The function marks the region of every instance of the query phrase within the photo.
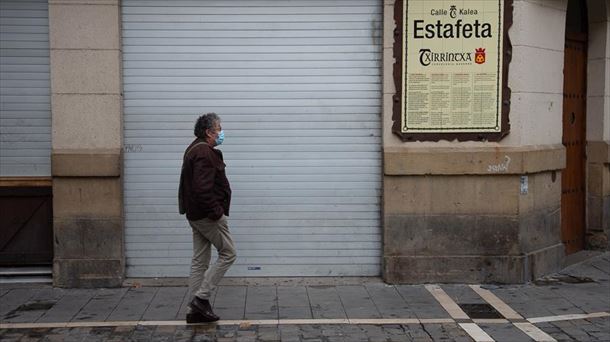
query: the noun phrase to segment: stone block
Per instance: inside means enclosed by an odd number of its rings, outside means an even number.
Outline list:
[[[392,48],[394,41],[394,30],[396,26],[394,19],[394,3],[390,4],[384,4],[383,9],[384,10],[383,17],[383,48]]]
[[[513,46],[513,51],[508,82],[513,94],[518,93],[541,93],[562,94],[563,90],[563,61],[564,57],[563,50],[559,51],[543,49],[544,48],[525,46]],[[532,63],[532,61],[546,61],[543,63]]]
[[[526,281],[533,280],[545,275],[559,271],[563,266],[565,255],[564,244],[559,243],[527,254],[527,260],[529,268],[529,272],[526,276]]]
[[[121,95],[121,59],[119,50],[51,50],[51,84],[52,94],[112,94]]]
[[[588,140],[587,143],[587,151],[586,149],[587,157],[587,161],[589,164],[610,164],[610,142],[604,141],[596,141]],[[603,174],[610,172],[610,168],[606,165],[606,169]]]
[[[55,150],[52,154],[52,170],[53,176],[68,177],[121,177],[122,157],[121,150],[116,149],[114,150]]]
[[[608,250],[610,250],[610,196],[604,196],[603,212],[602,217],[603,217],[602,222],[602,226],[604,229],[605,234],[606,232],[606,236],[608,239]]]
[[[587,75],[595,75],[597,76],[587,78],[587,96],[606,96],[610,95],[610,85],[607,83],[610,82],[610,67],[608,62],[606,58],[602,59],[593,59],[587,61]]]
[[[587,233],[586,240],[586,246],[587,250],[605,250],[608,245],[608,236],[606,232],[600,231],[591,232]]]
[[[602,176],[603,188],[602,193],[604,197],[609,196],[610,196],[610,164],[604,164],[605,168],[602,168]]]
[[[384,71],[383,78],[383,94],[390,94],[393,96],[396,92],[396,86],[394,80],[393,71],[395,60],[393,56],[393,50],[389,48],[383,48],[383,67]],[[384,111],[388,114],[390,119],[391,119],[393,112],[392,102],[389,102],[389,106],[384,106]]]
[[[383,278],[385,282],[392,284],[446,283],[522,283],[528,280],[526,273],[525,260],[524,256],[461,256],[455,255],[447,256],[383,256]]]
[[[420,215],[414,216],[392,215],[385,217],[384,242],[384,255],[391,256],[415,255],[420,256],[454,255],[469,256],[476,255],[481,256],[485,255],[490,256],[498,255],[519,254],[520,250],[519,239],[519,222],[515,216],[448,215]]]
[[[53,49],[120,49],[120,8],[117,0],[112,4],[105,2],[96,1],[91,4],[84,4],[81,2],[68,2],[64,1],[60,3],[56,2],[51,2],[49,6],[49,34],[50,44]]]
[[[546,0],[514,0],[514,4],[522,2],[528,2],[534,5],[544,7],[551,9],[559,10],[565,12],[567,8],[567,0],[550,0],[552,1]]]
[[[590,59],[602,59],[606,57],[607,47],[607,32],[606,30],[608,26],[608,22],[599,22],[597,23],[589,23],[588,46],[587,57]]]
[[[587,152],[590,148],[592,143],[603,142],[604,132],[604,125],[600,124],[605,121],[604,116],[605,113],[610,113],[610,109],[609,98],[602,96],[587,96],[586,103],[586,126],[588,143],[587,146]],[[589,162],[594,162],[590,158],[591,156],[588,152]],[[597,76],[594,75],[590,75],[589,79]]]
[[[610,15],[610,7],[607,3],[607,0],[587,0],[588,14],[588,19],[590,23],[598,23],[607,22]],[[538,0],[541,1],[543,0]]]
[[[52,95],[52,142],[54,150],[89,149],[122,149],[122,124],[121,105],[122,97],[118,95]]]
[[[421,214],[430,215],[434,214],[453,215],[465,214],[470,215],[478,214],[513,215],[518,214],[519,186],[519,177],[509,175],[502,176],[384,176],[384,194],[383,203],[385,215],[406,214]]]
[[[563,51],[566,14],[565,10],[540,5],[525,1],[518,1],[513,3],[513,24],[509,32],[511,41],[514,46],[520,45],[541,47],[547,49],[559,51]]]
[[[404,256],[393,256],[383,255],[383,278],[387,283],[396,284],[441,283],[523,283],[534,279],[543,275],[555,272],[562,268],[564,257],[564,249],[563,244],[557,244],[546,248],[522,255],[470,256],[457,255],[427,256],[412,255]]]
[[[103,218],[105,219],[122,217],[122,182],[121,178],[115,177],[101,177],[73,178],[55,177],[53,180],[53,199],[54,219],[71,218]]]
[[[526,214],[533,211],[537,212],[542,211],[555,210],[561,206],[561,172],[557,171],[553,171],[551,172],[546,172],[526,175],[528,180],[528,189],[527,194],[520,194],[519,213],[522,214]]]
[[[118,218],[112,219],[85,219],[81,218],[65,219],[60,219],[56,218],[53,223],[54,237],[54,244],[55,258],[64,259],[123,259],[123,234],[124,236],[122,219]]]
[[[562,243],[561,242],[561,224],[560,220],[561,214],[560,206],[553,210],[543,209],[519,215],[519,241],[520,251],[527,253]]]
[[[596,231],[603,230],[603,198],[598,196],[593,196],[589,195],[587,198],[587,230],[592,231]]]
[[[602,197],[604,188],[603,179],[603,169],[608,168],[602,164],[595,164],[589,163],[587,166],[587,173],[588,171],[587,180],[588,190],[587,194],[591,196]]]
[[[419,147],[408,147],[404,144],[388,146],[388,137],[384,136],[384,175],[463,175],[467,174],[484,175],[495,175],[535,173],[552,170],[559,170],[565,168],[565,148],[560,144],[517,147],[473,147],[465,148],[445,147],[441,148]]]
[[[562,93],[552,94],[548,94],[520,92],[519,93],[513,92],[511,96],[511,107],[510,114],[512,123],[514,118],[518,117],[520,124],[512,126],[513,130],[518,129],[521,136],[521,144],[534,146],[538,145],[553,144],[560,142],[562,137],[562,119],[563,97]]]
[[[77,287],[82,288],[117,287],[121,287],[124,275],[124,263],[122,260],[112,259],[62,259],[56,258],[53,263],[53,285],[57,287],[69,288],[73,288]]]

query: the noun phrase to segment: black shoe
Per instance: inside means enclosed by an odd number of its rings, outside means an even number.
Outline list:
[[[186,316],[186,323],[192,324],[195,323],[205,323],[214,322],[219,319],[211,320],[205,318],[201,313],[197,312],[193,311],[195,312],[187,313]]]
[[[208,300],[202,299],[195,296],[189,305],[194,312],[199,314],[203,320],[201,322],[214,322],[219,320],[219,317],[213,313],[211,306]]]

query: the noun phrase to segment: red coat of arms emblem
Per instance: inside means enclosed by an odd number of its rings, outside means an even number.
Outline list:
[[[475,63],[480,64],[486,63],[485,62],[485,49],[483,48],[477,48],[479,49],[475,49]]]

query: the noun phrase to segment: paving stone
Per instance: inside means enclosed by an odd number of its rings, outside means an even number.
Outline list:
[[[0,301],[4,295],[8,293],[11,289],[9,288],[0,287]]]
[[[156,293],[152,301],[144,313],[142,319],[154,321],[163,320],[173,320],[177,315],[179,311],[187,290],[185,287],[160,287]]]
[[[91,299],[97,292],[97,290],[91,289],[71,289],[66,291],[65,295],[60,298],[52,308],[46,311],[36,322],[39,323],[62,322],[70,322],[77,314]]]
[[[135,329],[135,326],[117,326],[119,327],[115,327],[110,336],[107,340],[107,342],[113,342],[128,341],[130,337],[133,333]]]
[[[43,288],[38,291],[28,300],[12,311],[4,317],[3,322],[15,323],[34,322],[40,318],[48,310],[56,304],[57,302],[65,293],[62,289],[47,288]]]
[[[577,341],[584,341],[591,340],[592,337],[584,330],[579,326],[579,324],[574,321],[560,321],[556,322],[551,322],[551,325],[553,325],[559,329],[565,334],[569,336],[573,339]]]
[[[407,304],[411,311],[419,318],[449,318],[449,315],[433,296],[427,291],[423,285],[400,285],[395,287],[401,296]]]
[[[0,312],[0,316],[3,321],[9,318],[8,316],[12,316],[14,311],[20,306],[31,299],[35,295],[41,290],[39,289],[18,289],[9,290],[9,293],[1,298]]]
[[[150,304],[158,289],[153,287],[145,287],[141,288],[132,288],[127,291],[115,308],[107,318],[108,321],[134,321],[141,320],[144,313]]]
[[[574,341],[573,338],[566,334],[560,329],[554,325],[550,323],[543,323],[539,324],[536,324],[537,327],[558,341]]]
[[[283,342],[288,341],[300,341],[300,330],[298,326],[294,325],[280,325],[279,328],[280,337]]]
[[[496,341],[501,342],[526,341],[530,341],[532,339],[530,337],[512,324],[509,323],[505,324],[479,324],[480,328]]]
[[[277,289],[278,307],[308,307],[310,305],[306,287],[302,286],[278,286]]]
[[[91,328],[85,327],[83,328],[71,328],[65,339],[66,342],[74,342],[79,341],[77,342],[85,341],[90,332]]]
[[[365,286],[369,294],[380,314],[382,318],[415,318],[416,316],[408,305],[401,296],[393,285],[379,284],[366,284]]]
[[[243,319],[245,314],[246,296],[247,286],[223,286],[218,288],[214,303],[214,312],[221,317],[221,319],[233,320],[232,319],[238,320]]]
[[[114,327],[95,327],[90,329],[89,333],[87,334],[86,341],[89,342],[89,341],[94,342],[103,342],[108,340],[114,331]]]
[[[487,303],[486,301],[467,285],[459,284],[444,284],[440,286],[447,294],[451,298],[458,304],[483,304]]]
[[[126,287],[117,289],[99,289],[91,300],[79,311],[73,319],[73,321],[104,321],[112,313],[119,303],[121,299],[127,291]]]
[[[308,306],[304,307],[279,307],[279,319],[312,319],[313,317],[311,308]]]
[[[433,341],[431,335],[424,329],[423,325],[419,324],[415,324],[411,325],[402,325],[405,329],[406,334],[414,341],[422,342],[426,342]]]
[[[153,335],[151,341],[154,342],[160,342],[173,341],[175,332],[177,327],[175,326],[158,326]]]
[[[309,286],[307,289],[312,309],[313,318],[320,319],[324,318],[329,319],[343,319],[348,318],[344,309],[340,298],[335,287],[331,286]]]
[[[70,328],[52,328],[54,329],[50,329],[42,340],[42,341],[47,342],[63,342],[65,339],[65,335],[69,333]],[[112,340],[108,340],[109,342],[113,342]],[[2,341],[4,341],[3,338]]]
[[[356,285],[354,286],[337,286],[336,289],[348,318],[352,318],[356,319],[361,318],[380,318],[381,316],[365,287],[361,285]]]
[[[449,340],[459,342],[466,341],[470,342],[472,339],[464,330],[455,323],[446,323],[442,324],[422,324],[423,328],[428,335],[435,341]]]
[[[278,319],[279,315],[278,308],[277,292],[275,286],[261,286],[257,287],[249,287],[247,290],[246,298],[245,319]]]
[[[190,341],[194,334],[194,333],[193,329],[189,326],[177,326],[174,335],[174,341],[179,342]]]
[[[130,337],[130,341],[138,341],[147,342],[151,340],[152,338],[153,333],[155,332],[156,328],[155,326],[143,326],[140,325],[136,326],[131,336]]]
[[[2,329],[4,330],[0,332],[0,337],[1,341],[11,342],[18,341],[23,337],[23,333],[26,332],[22,329]]]

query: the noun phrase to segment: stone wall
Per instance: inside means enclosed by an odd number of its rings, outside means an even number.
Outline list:
[[[54,231],[54,285],[62,287],[105,287],[122,285],[124,271],[123,210],[121,172],[122,118],[120,18],[119,0],[49,0],[49,7],[52,114],[52,156]]]

